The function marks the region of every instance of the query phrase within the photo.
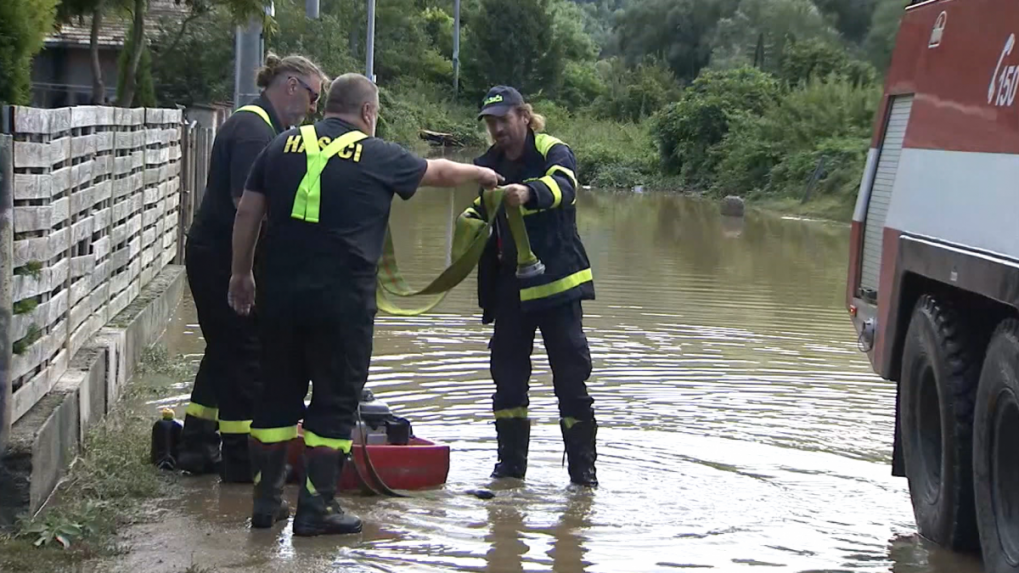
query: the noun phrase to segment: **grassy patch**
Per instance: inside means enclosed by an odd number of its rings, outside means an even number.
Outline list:
[[[856,196],[838,195],[824,195],[803,203],[799,199],[791,197],[762,197],[758,199],[750,199],[750,206],[778,213],[843,222],[851,220],[855,202]]]
[[[53,502],[37,516],[23,518],[12,533],[0,538],[0,570],[31,572],[79,570],[80,563],[92,559],[116,555],[125,549],[117,542],[116,531],[124,526],[145,520],[145,502],[163,497],[175,482],[173,475],[159,472],[150,462],[150,432],[156,416],[137,405],[141,395],[165,394],[169,385],[180,380],[191,372],[186,361],[169,357],[164,350],[146,350],[136,378],[128,387],[124,398],[106,418],[91,428],[86,436],[81,453],[58,490]]]

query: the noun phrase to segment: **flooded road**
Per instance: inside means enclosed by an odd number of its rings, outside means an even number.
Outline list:
[[[481,326],[473,278],[458,287],[432,315],[410,319],[379,315],[369,387],[398,414],[412,420],[415,434],[451,445],[452,461],[447,487],[411,500],[343,496],[341,503],[366,521],[362,536],[295,540],[286,526],[267,532],[249,530],[251,487],[218,485],[216,477],[184,480],[185,495],[171,504],[160,522],[136,527],[129,535],[134,550],[110,567],[116,571],[161,571],[193,564],[223,572],[286,571],[475,571],[638,572],[707,569],[719,571],[866,571],[979,573],[977,560],[933,549],[917,539],[905,481],[889,475],[895,388],[872,374],[843,306],[848,227],[752,215],[744,221],[723,220],[714,205],[672,196],[584,193],[578,203],[580,230],[593,263],[598,300],[585,305],[585,323],[595,365],[590,387],[600,425],[597,491],[575,491],[569,487],[549,367],[537,337],[530,409],[534,422],[526,483],[506,486],[489,482],[495,451],[487,344],[491,328]],[[472,200],[473,192],[422,190],[410,203],[397,203],[391,222],[401,263],[411,284],[422,285],[444,266],[450,219]],[[203,346],[191,301],[186,301],[164,339],[171,351],[199,359]],[[491,487],[497,496],[486,502],[463,493],[475,487]],[[188,388],[165,402],[183,414]],[[296,501],[296,488],[288,486],[288,498]]]

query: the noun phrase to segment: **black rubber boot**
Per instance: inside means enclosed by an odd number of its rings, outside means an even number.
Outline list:
[[[186,414],[181,435],[177,464],[177,468],[195,475],[200,475],[216,473],[221,462],[220,441],[217,421],[199,418]]]
[[[594,487],[598,485],[595,466],[597,456],[596,447],[597,424],[593,419],[589,421],[574,421],[568,429],[566,419],[559,421],[565,443],[568,460],[568,469],[572,484]]]
[[[221,480],[225,483],[253,483],[254,473],[251,461],[248,434],[221,434],[222,440],[220,474]]]
[[[530,431],[530,420],[525,418],[503,418],[495,421],[498,439],[498,461],[492,474],[491,478],[511,478],[524,479],[526,473]]]
[[[362,529],[362,523],[360,519],[344,512],[335,498],[339,475],[347,456],[339,451],[323,447],[305,448],[304,457],[306,479],[300,491],[296,514],[293,524],[293,533],[298,536],[309,536],[359,533]]]
[[[251,465],[255,472],[252,521],[252,528],[270,528],[277,522],[288,519],[290,515],[290,505],[283,499],[284,483],[286,476],[287,442],[272,444],[264,444],[252,438],[249,442]]]

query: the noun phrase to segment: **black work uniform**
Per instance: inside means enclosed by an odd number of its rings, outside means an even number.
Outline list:
[[[272,105],[264,95],[250,104],[264,111],[264,115],[245,106],[229,117],[220,128],[213,146],[207,184],[201,206],[189,231],[186,249],[186,269],[206,347],[195,381],[187,414],[205,420],[218,420],[221,434],[248,434],[252,417],[253,401],[259,385],[259,341],[254,315],[240,316],[229,307],[227,296],[231,274],[232,236],[236,208],[234,202],[241,197],[249,171],[256,158],[283,128]]]
[[[262,273],[258,281],[256,302],[263,345],[262,372],[266,384],[256,406],[251,436],[263,443],[276,443],[295,438],[302,414],[305,443],[311,447],[323,447],[349,452],[356,411],[369,370],[376,305],[376,276],[394,194],[409,200],[424,176],[428,163],[397,145],[370,136],[345,146],[329,158],[319,180],[319,192],[304,194],[302,185],[310,160],[305,149],[308,126],[281,134],[255,162],[246,189],[266,196],[268,213],[267,230],[261,246],[263,252]],[[328,118],[311,126],[323,155],[329,144],[357,129],[338,118]],[[304,406],[309,380],[314,384],[311,402],[305,415]]]
[[[479,264],[478,289],[484,324],[494,321],[494,334],[491,340],[491,374],[496,385],[493,407],[496,418],[526,418],[533,343],[536,330],[540,329],[548,355],[561,417],[567,420],[593,420],[592,401],[585,386],[592,370],[589,346],[583,331],[581,301],[594,299],[594,286],[590,264],[576,226],[576,160],[570,148],[558,139],[529,130],[524,154],[513,162],[494,146],[473,163],[495,170],[506,178],[506,183],[521,183],[532,189],[532,197],[523,207],[524,220],[532,251],[546,267],[544,274],[524,281],[516,277],[517,253],[504,212],[497,218],[496,229]],[[466,212],[467,216],[488,220],[480,196]]]

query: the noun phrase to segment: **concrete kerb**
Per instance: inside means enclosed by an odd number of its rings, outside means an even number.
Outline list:
[[[133,375],[144,350],[160,338],[182,297],[186,282],[183,266],[169,265],[132,302],[73,357],[68,369],[51,392],[13,426],[8,446],[0,459],[0,529],[12,526],[19,515],[36,513],[51,495],[77,454],[87,429],[108,413]]]

